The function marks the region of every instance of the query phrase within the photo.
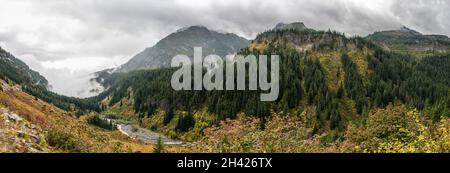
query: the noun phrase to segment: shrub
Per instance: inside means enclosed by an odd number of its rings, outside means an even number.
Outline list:
[[[431,120],[426,116],[421,116],[418,111],[409,109],[404,106],[389,106],[385,109],[380,109],[372,111],[368,118],[367,124],[363,126],[357,127],[350,125],[347,129],[346,136],[347,142],[355,144],[357,149],[356,152],[369,152],[392,153],[413,153],[417,152],[421,153],[436,152],[450,152],[450,136],[448,132],[449,123],[449,119],[442,119],[440,122],[433,124]]]
[[[47,134],[46,136],[46,140],[49,145],[56,148],[64,150],[68,152],[83,152],[85,148],[85,147],[82,142],[78,141],[76,137],[71,134],[61,130],[56,129],[51,129]]]
[[[120,119],[121,117],[118,113],[110,111],[107,111],[105,114],[106,118],[111,119]]]
[[[190,130],[191,128],[195,126],[195,120],[192,115],[188,114],[190,115],[184,116],[180,116],[180,118],[178,120],[177,124],[175,128],[177,132],[186,132]]]

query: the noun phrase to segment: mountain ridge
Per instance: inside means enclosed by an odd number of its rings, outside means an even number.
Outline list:
[[[3,79],[7,80],[7,78],[14,81],[15,82],[20,84],[27,83],[33,85],[38,85],[47,88],[49,87],[49,83],[48,83],[47,79],[37,72],[29,68],[28,65],[10,53],[5,50],[1,47],[0,48],[0,70],[0,77],[3,77]]]
[[[434,53],[438,53],[443,54],[450,52],[450,39],[447,35],[429,34],[424,34],[404,26],[399,29],[393,30],[380,31],[372,33],[365,37],[367,39],[379,44],[386,49],[395,51],[400,52],[409,52],[413,55],[415,55],[418,57],[422,57],[430,55]]]
[[[272,30],[283,30],[288,29],[286,30],[292,29],[301,31],[306,30],[313,30],[309,28],[302,22],[285,23],[281,22],[282,23],[278,23]]]
[[[170,34],[156,43],[154,46],[146,48],[141,52],[132,57],[128,62],[118,67],[116,72],[126,72],[143,69],[154,69],[164,67],[169,67],[171,58],[178,54],[185,54],[189,56],[193,54],[193,47],[203,47],[204,54],[215,54],[222,56],[235,53],[248,44],[248,40],[235,34],[229,33],[222,33],[208,29],[207,27],[198,25],[186,27],[180,29],[175,32]]]

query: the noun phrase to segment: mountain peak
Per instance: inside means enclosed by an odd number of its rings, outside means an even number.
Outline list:
[[[201,25],[192,25],[194,26],[189,26],[178,29],[176,32],[191,31],[208,31],[210,30],[206,27]]]
[[[303,22],[294,22],[292,23],[287,24],[283,23],[279,23],[272,29],[275,30],[280,30],[289,29],[302,30],[300,31],[308,29]]]
[[[206,30],[210,30],[208,28],[202,25],[194,25],[187,28],[190,29],[195,29]]]
[[[410,33],[417,34],[421,35],[422,34],[418,32],[405,26],[403,26],[399,29],[397,29],[399,30],[397,31]]]
[[[146,49],[136,55],[127,62],[118,68],[116,72],[127,72],[135,70],[148,69],[153,69],[169,67],[171,58],[178,54],[193,55],[194,47],[203,47],[203,54],[215,54],[223,57],[227,55],[236,53],[237,52],[248,45],[248,40],[231,33],[223,33],[212,30],[200,25],[194,25],[182,28],[162,39],[153,46]]]

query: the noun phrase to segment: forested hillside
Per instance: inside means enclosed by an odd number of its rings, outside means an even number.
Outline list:
[[[1,79],[5,79],[7,78],[16,83],[22,84],[33,85],[37,85],[45,87],[47,87],[48,83],[48,81],[42,76],[38,73],[30,69],[25,63],[20,60],[16,58],[11,54],[0,47],[0,75]]]
[[[373,111],[395,105],[405,105],[405,111],[416,108],[423,116],[436,122],[449,117],[450,105],[449,75],[448,70],[450,55],[436,56],[419,59],[412,58],[407,54],[399,54],[387,51],[371,42],[359,37],[349,38],[340,33],[308,30],[285,29],[265,32],[259,35],[248,47],[241,50],[240,54],[277,54],[281,56],[280,69],[280,95],[278,100],[274,102],[259,102],[259,91],[174,91],[170,85],[170,78],[175,69],[164,69],[132,72],[116,78],[105,96],[102,106],[104,110],[118,111],[125,116],[131,117],[139,120],[142,126],[163,132],[169,135],[189,140],[201,139],[205,129],[219,123],[221,120],[234,119],[241,113],[247,116],[259,118],[259,128],[264,129],[274,113],[284,112],[293,117],[303,117],[303,125],[311,129],[311,135],[324,134],[331,137],[332,141],[344,135],[349,125],[363,123],[367,121]]]

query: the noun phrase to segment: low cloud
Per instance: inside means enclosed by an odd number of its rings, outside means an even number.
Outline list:
[[[115,66],[119,65],[123,60],[121,59],[88,58],[88,59],[83,58],[71,59],[65,59],[57,61],[39,61],[37,58],[30,54],[26,55],[22,55],[20,59],[21,59],[33,69],[39,72],[46,77],[50,84],[50,89],[55,92],[69,96],[79,97],[83,98],[93,96],[99,93],[97,92],[104,90],[99,84],[90,80],[94,77],[93,73],[98,69],[104,69],[113,67],[115,65],[109,66],[106,65],[113,63],[113,65],[116,60]]]

